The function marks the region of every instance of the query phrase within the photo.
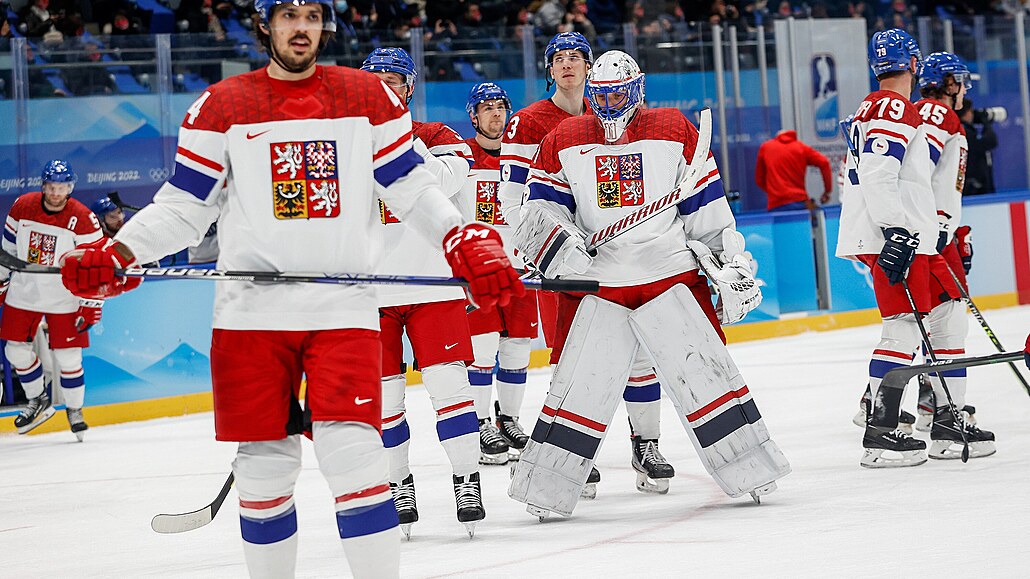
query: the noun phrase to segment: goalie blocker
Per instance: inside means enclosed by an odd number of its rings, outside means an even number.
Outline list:
[[[776,489],[776,481],[790,472],[789,462],[771,439],[744,380],[714,328],[688,288],[679,284],[635,310],[589,295],[580,303],[541,413],[528,444],[516,468],[508,491],[511,498],[527,504],[529,512],[544,517],[550,512],[571,516],[620,398],[638,347],[650,356],[663,389],[671,399],[703,464],[723,491],[734,498],[750,493],[755,500]]]

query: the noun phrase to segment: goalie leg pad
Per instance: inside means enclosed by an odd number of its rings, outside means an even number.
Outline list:
[[[661,384],[675,405],[684,426],[707,470],[728,495],[736,497],[749,493],[765,494],[775,488],[774,482],[791,471],[788,461],[770,437],[755,403],[740,373],[724,345],[690,291],[685,286],[677,285],[631,313],[629,322],[641,345],[651,357]]]
[[[629,309],[593,296],[587,296],[580,303],[559,361],[544,406],[528,443],[514,472],[508,493],[513,499],[544,510],[570,516],[588,479],[598,449],[603,441],[607,428],[622,396],[638,346],[628,321]]]

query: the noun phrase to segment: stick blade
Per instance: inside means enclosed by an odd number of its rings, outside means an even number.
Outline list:
[[[209,505],[201,509],[190,513],[174,514],[159,514],[153,517],[151,524],[152,529],[157,533],[166,534],[172,534],[190,531],[203,527],[212,522],[213,518],[212,507]]]

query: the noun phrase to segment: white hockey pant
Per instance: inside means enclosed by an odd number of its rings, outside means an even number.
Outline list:
[[[51,351],[57,366],[56,372],[61,376],[57,383],[60,387],[60,398],[68,408],[82,408],[84,401],[84,375],[82,365],[82,348],[65,348]],[[37,398],[44,390],[43,366],[33,347],[33,343],[23,342],[8,342],[4,351],[25,391],[27,398]],[[45,344],[40,345],[45,348]]]
[[[706,469],[727,494],[736,497],[762,487],[789,473],[789,463],[769,437],[758,410],[727,350],[687,288],[679,284],[634,312],[590,295],[581,302],[552,382],[551,391],[508,490],[513,499],[562,514],[571,515],[630,372],[638,347],[644,348],[651,358],[659,380],[676,407]]]

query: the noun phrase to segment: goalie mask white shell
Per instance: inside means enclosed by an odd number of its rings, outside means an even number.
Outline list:
[[[588,74],[586,91],[590,106],[604,129],[606,142],[613,143],[618,141],[633,118],[636,111],[644,102],[644,75],[633,58],[624,52],[613,50],[605,53],[594,63]]]

